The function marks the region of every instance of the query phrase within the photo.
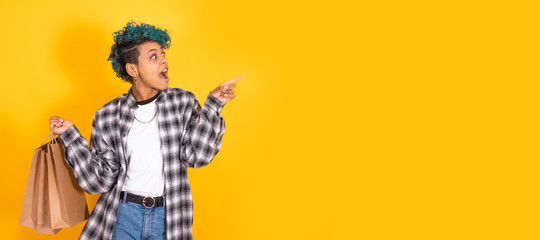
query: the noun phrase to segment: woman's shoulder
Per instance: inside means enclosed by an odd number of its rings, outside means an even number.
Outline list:
[[[126,93],[104,104],[101,108],[96,111],[96,114],[102,115],[104,114],[108,114],[117,112],[121,109],[123,105],[127,106],[128,98],[128,94],[130,93]]]
[[[169,88],[163,91],[166,95],[167,99],[185,101],[191,101],[194,99],[196,99],[195,95],[191,92],[187,90],[180,88]]]
[[[164,89],[165,94],[173,96],[179,96],[190,95],[194,96],[194,94],[189,91],[185,89],[179,88],[170,88],[170,87],[165,90]]]

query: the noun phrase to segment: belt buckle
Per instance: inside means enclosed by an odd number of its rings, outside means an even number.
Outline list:
[[[143,200],[142,204],[144,207],[150,209],[148,208],[153,208],[155,206],[155,202],[156,202],[154,198],[155,197],[147,196],[143,198]],[[153,199],[152,200],[152,204],[151,206],[147,206],[146,203],[147,198]]]

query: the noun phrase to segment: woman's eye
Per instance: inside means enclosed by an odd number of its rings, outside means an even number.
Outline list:
[[[149,58],[152,59],[156,59],[157,56],[155,55],[153,55]]]
[[[162,56],[165,56],[165,53],[163,51]]]

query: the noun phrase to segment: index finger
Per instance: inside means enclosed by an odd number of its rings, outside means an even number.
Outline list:
[[[245,77],[246,75],[247,74],[243,74],[241,75],[236,77],[223,83],[222,84],[222,85],[226,85],[237,82],[239,80]]]

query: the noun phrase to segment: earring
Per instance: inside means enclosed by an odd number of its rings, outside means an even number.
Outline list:
[[[137,90],[137,76],[134,77],[133,86],[134,90]]]

